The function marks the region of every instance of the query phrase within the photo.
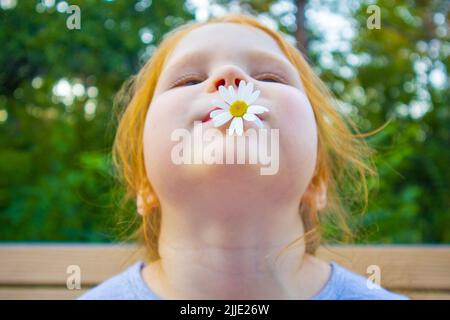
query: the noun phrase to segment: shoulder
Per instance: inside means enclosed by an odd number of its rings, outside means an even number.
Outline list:
[[[150,289],[146,284],[141,275],[141,270],[144,265],[143,261],[139,261],[126,269],[126,270],[110,278],[84,293],[77,299],[82,300],[140,300],[147,299],[154,300],[158,298]]]
[[[410,299],[406,296],[392,292],[380,286],[369,288],[368,284],[368,279],[347,269],[340,265],[334,262],[331,262],[332,271],[328,282],[319,294],[315,296],[315,299],[346,300],[406,300]]]

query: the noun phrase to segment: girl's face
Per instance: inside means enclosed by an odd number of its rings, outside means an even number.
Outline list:
[[[316,163],[317,143],[317,131],[313,111],[295,67],[290,63],[276,43],[268,34],[256,28],[232,23],[217,23],[204,26],[192,31],[180,41],[165,63],[147,114],[144,131],[144,153],[147,175],[163,207],[167,205],[173,208],[222,209],[254,209],[267,204],[299,204],[312,177]],[[260,90],[261,94],[255,103],[270,108],[262,120],[266,129],[279,129],[279,168],[277,174],[262,176],[259,169],[265,165],[243,164],[175,164],[171,157],[172,148],[181,141],[171,141],[171,134],[177,129],[184,129],[193,134],[194,121],[202,121],[213,108],[210,100],[221,99],[218,88],[220,84],[237,88],[240,80],[253,83],[255,90]],[[225,141],[225,129],[229,127],[229,122],[220,128]],[[214,127],[210,121],[203,124],[204,130]],[[244,131],[253,125],[244,121]]]

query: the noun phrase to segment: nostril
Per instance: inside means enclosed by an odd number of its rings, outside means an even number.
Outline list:
[[[225,81],[226,80],[222,79],[216,82],[216,89],[217,89],[221,86],[225,86]]]

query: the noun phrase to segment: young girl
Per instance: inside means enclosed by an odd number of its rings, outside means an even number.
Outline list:
[[[314,256],[320,242],[321,231],[325,217],[344,235],[350,233],[345,221],[345,212],[337,192],[354,191],[364,203],[367,196],[365,176],[372,171],[367,161],[370,150],[355,133],[352,124],[337,112],[330,95],[297,49],[286,41],[279,33],[264,26],[255,19],[244,15],[228,15],[202,23],[187,24],[169,33],[134,79],[132,86],[125,86],[129,100],[120,120],[114,146],[115,160],[131,198],[136,199],[142,220],[142,233],[147,251],[147,262],[141,261],[84,294],[81,299],[406,299],[382,288],[369,289],[364,278],[333,262],[327,263]],[[199,124],[216,129],[224,141],[232,128],[238,134],[254,129],[278,130],[278,143],[279,163],[276,173],[264,175],[260,172],[262,165],[220,163],[178,164],[173,160],[173,148],[177,145],[172,133],[181,129],[191,134]],[[232,105],[239,99],[245,103]]]

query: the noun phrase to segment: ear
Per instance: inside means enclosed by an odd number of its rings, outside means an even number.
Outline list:
[[[307,203],[314,207],[319,211],[325,208],[327,204],[327,190],[325,182],[321,181],[317,184],[319,185],[313,185],[311,182],[304,194],[302,200]]]
[[[146,203],[144,201],[144,196],[142,192],[139,192],[137,196],[136,201],[137,211],[139,215],[143,216],[145,212],[146,207]],[[147,196],[147,205],[153,203],[154,199],[155,199],[153,195],[151,194]]]

